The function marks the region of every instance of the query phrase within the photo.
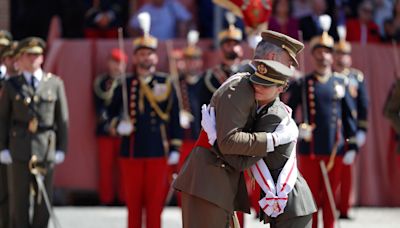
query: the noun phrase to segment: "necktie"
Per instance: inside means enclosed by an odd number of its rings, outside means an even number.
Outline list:
[[[31,79],[31,87],[32,87],[35,92],[36,90],[36,83],[37,81],[36,76],[35,78],[32,74]]]

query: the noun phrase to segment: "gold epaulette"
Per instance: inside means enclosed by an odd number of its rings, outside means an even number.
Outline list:
[[[364,80],[364,76],[363,72],[355,68],[351,68],[351,70],[350,68],[351,72],[355,74],[357,79],[359,82],[363,82]]]
[[[118,84],[116,80],[114,80],[109,90],[105,91],[104,92],[101,88],[101,83],[106,76],[107,75],[103,75],[96,78],[93,86],[95,94],[100,98],[102,99],[108,104],[110,103],[114,93],[115,88],[119,85]]]

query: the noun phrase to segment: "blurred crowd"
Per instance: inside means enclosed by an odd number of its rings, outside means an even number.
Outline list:
[[[198,29],[201,38],[211,38],[216,36],[214,29],[216,23],[224,20],[223,14],[215,14],[215,4],[210,0],[141,0],[137,1],[121,0],[86,0],[82,1],[76,0],[61,0],[53,1],[49,0],[31,1],[11,1],[11,31],[16,39],[20,39],[29,36],[36,36],[46,39],[48,34],[51,20],[54,16],[59,16],[61,23],[61,37],[66,38],[117,38],[117,27],[123,27],[126,36],[136,36],[141,34],[137,19],[138,12],[148,11],[152,17],[152,22],[151,34],[161,40],[176,38],[183,38],[190,29]],[[306,42],[314,35],[322,31],[317,22],[317,16],[327,13],[333,18],[333,25],[346,25],[349,29],[347,40],[364,43],[369,42],[389,42],[393,39],[398,41],[400,37],[400,3],[396,0],[298,0],[274,0],[272,10],[272,16],[268,22],[270,29],[281,32],[295,38],[300,38],[298,30],[302,31],[302,37]],[[333,28],[330,33],[337,41],[338,37]],[[244,29],[243,23],[239,20],[236,25]],[[43,13],[37,14],[38,10]]]

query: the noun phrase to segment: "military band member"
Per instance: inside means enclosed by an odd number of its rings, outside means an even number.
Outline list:
[[[52,186],[54,165],[63,163],[67,145],[68,108],[63,82],[58,76],[43,71],[41,67],[43,60],[43,54],[46,42],[36,37],[31,37],[20,41],[15,52],[18,66],[22,73],[5,81],[3,94],[0,100],[0,151],[3,163],[10,164],[9,170],[10,208],[10,227],[47,227],[49,216],[49,212],[43,199],[42,193],[38,191],[38,187],[29,167],[35,156],[37,160],[36,167],[40,167],[46,191],[50,197],[52,193]],[[29,215],[31,185],[35,192],[32,219]]]
[[[307,227],[311,228],[312,224],[312,215],[316,210],[316,208],[312,194],[306,182],[297,169],[296,160],[296,142],[292,142],[277,147],[251,168],[253,174],[262,189],[262,203],[261,218],[266,223],[270,223],[270,228],[281,227],[291,227],[296,228]],[[255,97],[258,102],[259,107],[256,121],[253,128],[254,133],[263,131],[270,132],[274,131],[281,121],[291,118],[291,110],[279,100],[279,95],[287,89],[289,79],[293,76],[294,72],[278,62],[267,60],[265,61],[254,61],[257,72],[250,76],[250,80],[255,91]],[[276,192],[269,189],[272,187],[265,183],[263,179],[267,180],[269,184],[273,184]],[[266,170],[261,169],[265,163]],[[267,172],[271,175],[266,175]]]
[[[333,228],[335,223],[335,217],[328,199],[327,191],[324,185],[320,168],[320,160],[328,164],[330,184],[334,193],[336,191],[339,183],[341,165],[343,157],[346,154],[356,153],[357,147],[355,140],[356,128],[351,125],[355,122],[347,121],[355,110],[351,110],[348,103],[349,96],[346,92],[346,77],[332,71],[333,58],[332,54],[334,42],[332,37],[327,32],[330,26],[330,20],[329,16],[323,16],[321,20],[325,26],[322,26],[325,32],[320,36],[314,37],[310,43],[311,49],[311,53],[315,63],[315,70],[310,74],[294,82],[291,86],[288,103],[295,113],[297,107],[301,104],[303,112],[302,115],[303,123],[300,127],[299,136],[301,139],[299,149],[300,155],[299,157],[300,169],[308,183],[312,192],[318,208],[322,208],[324,224],[324,228]],[[318,223],[318,213],[314,213],[313,221],[313,227],[317,227]],[[349,139],[346,152],[344,146],[344,142]]]
[[[256,162],[260,158],[252,158],[251,156],[263,157],[276,146],[290,142],[297,137],[296,134],[297,128],[289,125],[280,132],[275,132],[276,138],[274,143],[270,135],[264,132],[254,133],[249,133],[256,117],[257,104],[254,98],[254,92],[249,80],[249,73],[238,73],[226,82],[226,84],[219,88],[213,96],[211,104],[216,110],[216,120],[201,125],[205,131],[201,132],[195,147],[190,154],[173,186],[182,193],[182,214],[184,227],[228,227],[234,211],[243,211],[249,213],[249,202],[242,170],[250,164],[248,156]],[[300,42],[282,34],[268,31],[262,33],[263,40],[258,45],[255,52],[255,58],[268,58],[281,60],[285,65],[290,66],[295,60],[296,54],[304,47]],[[212,147],[216,138],[220,139],[215,145],[220,149],[220,153]],[[230,183],[238,183],[233,185]]]
[[[193,148],[201,129],[200,120],[201,122],[201,107],[199,95],[201,88],[201,72],[203,64],[201,48],[196,45],[199,35],[198,31],[192,30],[188,34],[188,45],[183,50],[183,54],[184,68],[179,81],[182,103],[182,107],[185,114],[182,115],[182,109],[181,112],[181,125],[184,129],[183,142],[181,149],[181,154],[178,169],[179,170],[188,155]]]
[[[124,189],[128,211],[128,228],[142,228],[142,213],[145,213],[146,227],[151,228],[161,228],[161,214],[165,199],[165,185],[167,181],[167,171],[168,165],[176,165],[179,160],[179,150],[182,143],[182,131],[179,121],[179,106],[175,90],[172,84],[171,79],[166,73],[156,72],[156,65],[159,59],[156,53],[157,39],[149,34],[150,26],[150,16],[145,13],[138,15],[145,34],[133,40],[133,59],[134,71],[132,75],[126,78],[126,92],[128,100],[127,104],[129,120],[119,123],[116,130],[118,134],[123,135],[121,145],[121,164]],[[115,92],[111,110],[121,110],[123,106],[123,89],[121,85]],[[133,125],[133,132],[129,127]],[[113,116],[119,114],[115,112]]]
[[[110,205],[124,201],[123,199],[122,187],[119,178],[119,167],[117,159],[119,154],[120,146],[120,138],[116,133],[114,128],[110,127],[110,118],[111,118],[109,109],[115,89],[120,85],[121,75],[125,72],[127,57],[125,53],[119,49],[116,48],[111,50],[107,62],[108,72],[97,77],[94,83],[94,97],[97,122],[96,130],[98,151],[99,167],[99,183],[98,187],[99,191],[99,199],[101,204],[106,205]],[[118,199],[114,198],[118,195]]]
[[[2,164],[0,156],[0,228],[8,228],[9,220],[9,202],[8,185],[7,170],[7,166]],[[4,30],[0,30],[0,97],[1,97],[4,80],[8,79],[7,65],[5,60],[3,57],[5,51],[4,49],[10,48],[12,40],[12,36],[9,32]]]
[[[334,47],[334,70],[339,73],[345,76],[348,83],[348,92],[350,96],[349,105],[354,110],[356,110],[356,118],[351,117],[350,119],[357,128],[356,141],[359,148],[365,144],[367,128],[368,97],[363,73],[359,70],[351,67],[352,62],[351,51],[351,44],[345,40],[345,33],[346,35],[345,27],[338,27],[338,32],[340,40]],[[351,196],[353,188],[353,166],[356,154],[354,152],[343,159],[343,165],[341,170],[340,199],[339,207],[340,211],[340,218],[349,218],[348,213],[351,206]]]
[[[243,52],[241,44],[243,38],[242,31],[234,26],[235,18],[232,14],[231,16],[227,16],[229,24],[228,29],[221,31],[218,35],[219,45],[222,56],[221,57],[221,63],[207,70],[202,77],[203,77],[203,87],[200,92],[200,104],[208,104],[214,92],[220,87],[222,83],[239,70],[242,56],[243,56]]]

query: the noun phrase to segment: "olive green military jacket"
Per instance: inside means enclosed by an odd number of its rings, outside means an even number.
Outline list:
[[[316,206],[311,192],[308,185],[302,175],[298,172],[297,180],[293,189],[289,194],[287,204],[283,213],[276,218],[278,220],[286,220],[295,217],[308,215],[314,213],[316,210]],[[284,104],[278,98],[266,106],[259,112],[253,130],[256,132],[262,131],[269,132],[273,132],[285,117],[292,118],[288,114]],[[268,167],[275,184],[278,179],[280,173],[289,158],[296,143],[294,142],[275,147],[275,151],[267,153],[263,159]],[[261,218],[267,222],[270,218],[265,214],[263,212]]]
[[[250,205],[244,179],[242,170],[249,167],[256,162],[262,157],[266,155],[267,145],[267,137],[265,132],[251,133],[246,132],[252,132],[252,128],[256,115],[256,103],[254,97],[254,92],[252,88],[247,74],[238,75],[237,74],[215,92],[211,101],[211,106],[215,107],[216,114],[217,142],[217,147],[219,151],[214,147],[210,149],[198,146],[193,149],[183,166],[174,184],[175,189],[206,200],[230,212],[237,211],[243,211],[249,213],[250,209]]]
[[[3,93],[0,99],[0,150],[9,149],[14,162],[26,162],[30,160],[32,155],[37,155],[39,161],[44,161],[47,155],[46,161],[53,161],[55,152],[57,150],[66,152],[67,148],[68,113],[67,102],[63,82],[60,78],[50,73],[43,72],[43,77],[35,91],[30,85],[22,74],[11,78],[4,82]],[[37,125],[33,133],[30,124],[33,119],[37,120]]]

